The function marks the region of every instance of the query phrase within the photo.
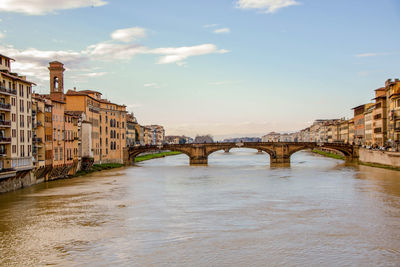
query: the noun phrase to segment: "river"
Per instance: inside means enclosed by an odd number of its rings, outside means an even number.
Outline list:
[[[400,172],[362,166],[347,165],[341,161],[313,155],[309,152],[299,152],[292,156],[291,168],[269,168],[268,155],[244,149],[234,150],[229,153],[217,152],[211,155],[208,167],[189,167],[187,155],[179,155],[140,163],[138,166],[105,171],[83,177],[41,184],[14,192],[0,195],[0,266],[193,266],[400,266]]]

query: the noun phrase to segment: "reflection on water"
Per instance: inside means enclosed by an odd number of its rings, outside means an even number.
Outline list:
[[[307,152],[298,152],[293,156],[291,168],[270,168],[268,156],[251,150],[232,150],[231,153],[216,152],[209,157],[209,167],[190,167],[186,156],[182,155],[145,162],[136,167],[107,171],[84,177],[47,183],[0,196],[0,266],[13,266],[61,265],[66,266],[147,266],[170,265],[201,266],[268,266],[280,265],[289,266],[320,265],[398,266],[400,259],[400,173],[392,171],[361,166],[348,165],[340,161],[314,156]]]

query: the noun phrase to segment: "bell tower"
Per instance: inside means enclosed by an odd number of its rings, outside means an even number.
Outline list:
[[[62,63],[57,61],[54,61],[49,63],[49,67],[48,68],[50,72],[50,98],[56,100],[60,101],[64,101],[65,100],[64,91],[64,86],[63,73],[65,70]]]

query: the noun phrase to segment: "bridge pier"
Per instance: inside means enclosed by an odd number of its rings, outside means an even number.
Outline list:
[[[273,167],[290,167],[290,157],[280,157],[272,158],[271,156],[270,162],[270,166]]]
[[[190,157],[190,165],[193,166],[203,166],[208,165],[208,157]]]

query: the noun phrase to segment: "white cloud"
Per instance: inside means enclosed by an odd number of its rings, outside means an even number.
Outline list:
[[[0,39],[5,37],[5,35],[4,34],[0,32]]]
[[[139,40],[137,39],[145,38],[147,34],[146,31],[146,29],[139,27],[133,27],[131,28],[119,29],[115,31],[111,34],[112,39],[115,40],[125,42],[130,42],[134,40]]]
[[[366,57],[370,57],[383,56],[391,55],[394,53],[363,53],[355,55],[355,57],[362,58]]]
[[[218,24],[206,24],[208,25],[203,25],[204,28],[213,28],[218,26]]]
[[[156,83],[147,83],[143,85],[144,87],[151,88],[161,88],[159,87],[161,86]]]
[[[91,72],[89,73],[81,74],[81,76],[88,77],[99,77],[103,76],[107,74],[106,72]]]
[[[134,56],[138,54],[143,54],[147,53],[149,49],[145,47],[134,44],[117,44],[109,42],[105,42],[91,45],[86,49],[85,53],[91,56],[94,56],[109,60],[116,59],[130,59]]]
[[[240,83],[240,81],[217,81],[215,82],[210,82],[209,85],[213,85],[218,86],[222,85],[235,84]]]
[[[222,28],[214,30],[214,33],[218,34],[229,33],[230,33],[230,29],[228,28]]]
[[[169,48],[159,48],[151,50],[151,54],[157,54],[164,55],[158,60],[158,64],[180,63],[190,57],[195,56],[210,54],[218,53],[222,54],[230,51],[222,49],[218,49],[214,44],[202,44],[204,45],[191,46],[187,47]]]
[[[22,13],[30,15],[43,15],[49,13],[53,13],[57,10],[73,9],[85,7],[93,7],[102,6],[108,3],[103,0],[33,0],[0,0],[0,11],[9,12],[13,12]]]
[[[236,3],[237,8],[244,9],[258,9],[265,10],[266,13],[273,13],[282,8],[301,4],[295,0],[238,0]]]

